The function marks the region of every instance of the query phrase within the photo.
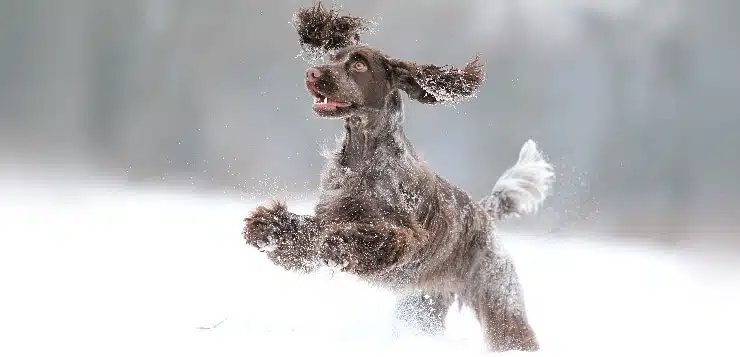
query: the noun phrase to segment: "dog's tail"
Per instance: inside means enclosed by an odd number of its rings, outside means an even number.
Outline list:
[[[528,140],[521,148],[517,163],[502,174],[496,183],[490,195],[486,196],[480,202],[492,217],[497,221],[510,216],[518,216],[530,213],[536,213],[539,208],[549,194],[554,177],[552,165],[547,162],[533,140]]]

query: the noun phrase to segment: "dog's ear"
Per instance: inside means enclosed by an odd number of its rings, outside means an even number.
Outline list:
[[[359,17],[347,16],[340,15],[336,9],[326,9],[319,0],[314,6],[306,8],[300,8],[294,13],[293,24],[298,34],[301,47],[304,51],[321,55],[348,46],[355,45],[360,43],[360,34],[368,29],[369,21]]]
[[[449,103],[454,104],[475,96],[478,90],[485,79],[485,74],[479,56],[477,56],[460,70],[451,66],[419,65],[413,62],[394,59],[386,59],[388,69],[392,74],[397,88],[404,90],[410,98],[426,104]]]

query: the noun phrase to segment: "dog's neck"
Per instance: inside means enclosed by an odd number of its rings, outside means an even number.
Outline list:
[[[400,92],[396,90],[388,96],[384,109],[361,116],[353,116],[345,119],[345,133],[339,158],[339,164],[345,167],[356,168],[372,162],[376,159],[390,159],[399,158],[405,155],[416,157],[413,147],[404,132],[402,125],[404,118],[403,105]]]

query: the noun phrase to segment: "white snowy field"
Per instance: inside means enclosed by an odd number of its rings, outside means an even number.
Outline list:
[[[484,356],[480,331],[470,311],[454,309],[448,317],[448,329],[444,337],[430,338],[391,334],[393,296],[348,277],[326,272],[310,276],[293,275],[272,266],[259,253],[246,246],[241,238],[242,218],[256,203],[201,198],[157,192],[133,192],[110,187],[57,189],[4,183],[0,191],[0,356],[210,356]],[[531,320],[543,347],[535,356],[740,356],[735,340],[740,324],[740,275],[678,254],[648,248],[604,245],[586,235],[565,239],[540,240],[505,233],[505,243],[517,262]],[[310,203],[290,203],[295,212],[310,212]],[[501,355],[527,355],[523,351]]]

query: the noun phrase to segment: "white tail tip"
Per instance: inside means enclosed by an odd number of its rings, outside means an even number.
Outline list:
[[[516,164],[507,170],[497,181],[490,196],[486,197],[482,202],[485,208],[498,219],[511,215],[520,215],[532,213],[536,213],[550,192],[552,183],[554,179],[553,167],[546,161],[533,140],[528,140],[521,148]]]

